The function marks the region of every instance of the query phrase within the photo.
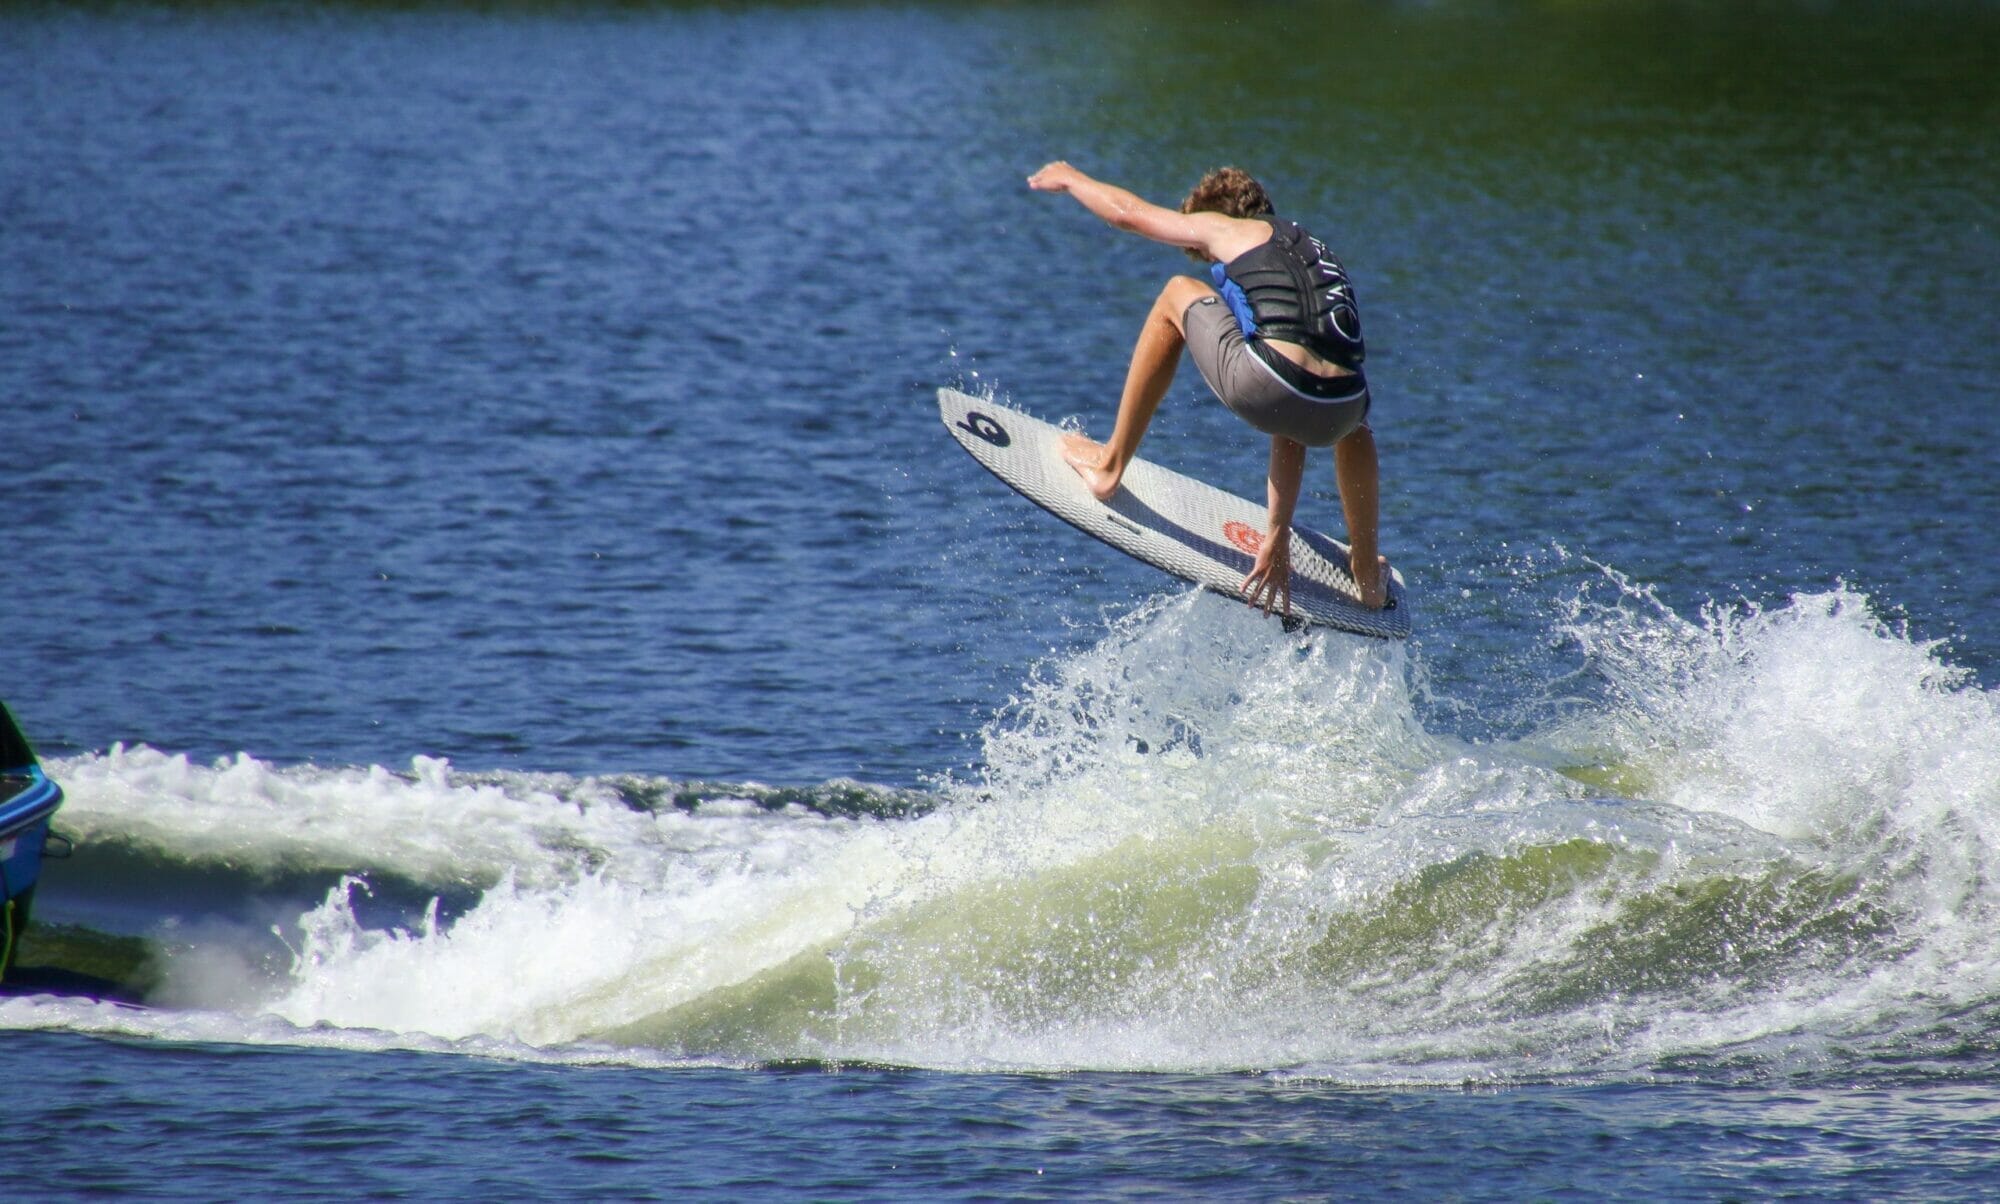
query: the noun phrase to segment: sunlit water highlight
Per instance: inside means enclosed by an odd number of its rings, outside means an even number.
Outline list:
[[[1999,1068],[1991,888],[1999,489],[1991,441],[2000,15],[1981,4],[1266,5],[1133,5],[11,6],[0,21],[0,405],[6,419],[7,700],[71,795],[10,997],[0,1000],[0,1082],[15,1093],[16,1195],[537,1197],[1356,1196],[1989,1197]],[[986,478],[939,436],[936,388],[990,389],[1042,417],[1102,431],[1147,297],[1184,264],[1019,183],[1055,155],[1168,200],[1217,162],[1246,165],[1343,254],[1367,314],[1387,546],[1418,602],[1407,648],[1292,637],[1075,536]],[[1265,450],[1183,369],[1145,454],[1238,493],[1261,490]],[[1308,472],[1307,521],[1339,523],[1323,457]]]

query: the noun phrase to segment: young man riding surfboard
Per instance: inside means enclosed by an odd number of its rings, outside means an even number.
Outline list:
[[[1270,437],[1267,532],[1240,589],[1253,604],[1290,611],[1290,534],[1308,446],[1332,446],[1351,552],[1350,567],[1364,606],[1379,610],[1386,600],[1388,564],[1377,552],[1379,468],[1375,443],[1366,419],[1370,399],[1361,366],[1364,354],[1357,308],[1343,268],[1321,241],[1276,214],[1261,184],[1237,168],[1219,168],[1203,177],[1177,211],[1165,209],[1059,161],[1045,166],[1027,180],[1032,190],[1067,193],[1112,226],[1179,248],[1210,265],[1211,282],[1177,275],[1162,288],[1137,338],[1111,438],[1101,445],[1077,434],[1067,438],[1064,455],[1099,500],[1111,499],[1173,377],[1185,345],[1212,390],[1233,412]]]

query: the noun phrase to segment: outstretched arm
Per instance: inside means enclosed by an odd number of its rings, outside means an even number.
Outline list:
[[[1272,436],[1267,485],[1268,518],[1266,533],[1250,573],[1243,580],[1240,590],[1253,605],[1260,605],[1267,614],[1279,603],[1282,614],[1290,615],[1289,552],[1292,519],[1301,487],[1306,454],[1305,445],[1280,436]]]
[[[1115,227],[1173,246],[1209,251],[1220,241],[1236,241],[1229,238],[1236,219],[1217,213],[1184,214],[1146,201],[1128,190],[1095,179],[1061,160],[1044,166],[1027,180],[1031,190],[1069,194],[1096,216]]]

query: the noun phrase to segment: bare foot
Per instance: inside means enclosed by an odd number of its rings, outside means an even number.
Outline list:
[[[1112,468],[1104,466],[1109,458],[1104,446],[1079,433],[1070,432],[1062,436],[1062,454],[1064,459],[1080,476],[1094,497],[1101,501],[1107,501],[1117,493],[1122,475],[1122,467]]]
[[[1380,610],[1386,605],[1389,579],[1389,566],[1385,556],[1378,556],[1372,572],[1365,572],[1362,563],[1350,559],[1350,571],[1357,585],[1361,605],[1372,610]]]

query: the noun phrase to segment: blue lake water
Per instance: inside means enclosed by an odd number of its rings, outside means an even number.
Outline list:
[[[0,22],[0,357],[11,707],[68,793],[22,964],[118,981],[114,999],[30,987],[0,1001],[0,1069],[32,1193],[809,1196],[1985,1197],[1994,1189],[2000,1053],[2000,460],[1990,436],[2000,364],[2000,13],[1988,6],[1630,4],[1571,11],[1444,5],[853,6],[8,8]],[[1385,490],[1383,538],[1418,607],[1407,645],[1299,634],[1118,557],[1009,494],[945,437],[933,398],[947,384],[1106,431],[1134,328],[1180,259],[1022,185],[1056,156],[1167,202],[1213,164],[1240,162],[1342,253],[1365,313]],[[1145,448],[1167,465],[1256,497],[1265,450],[1184,368]],[[1319,458],[1300,517],[1339,531],[1330,464]]]

